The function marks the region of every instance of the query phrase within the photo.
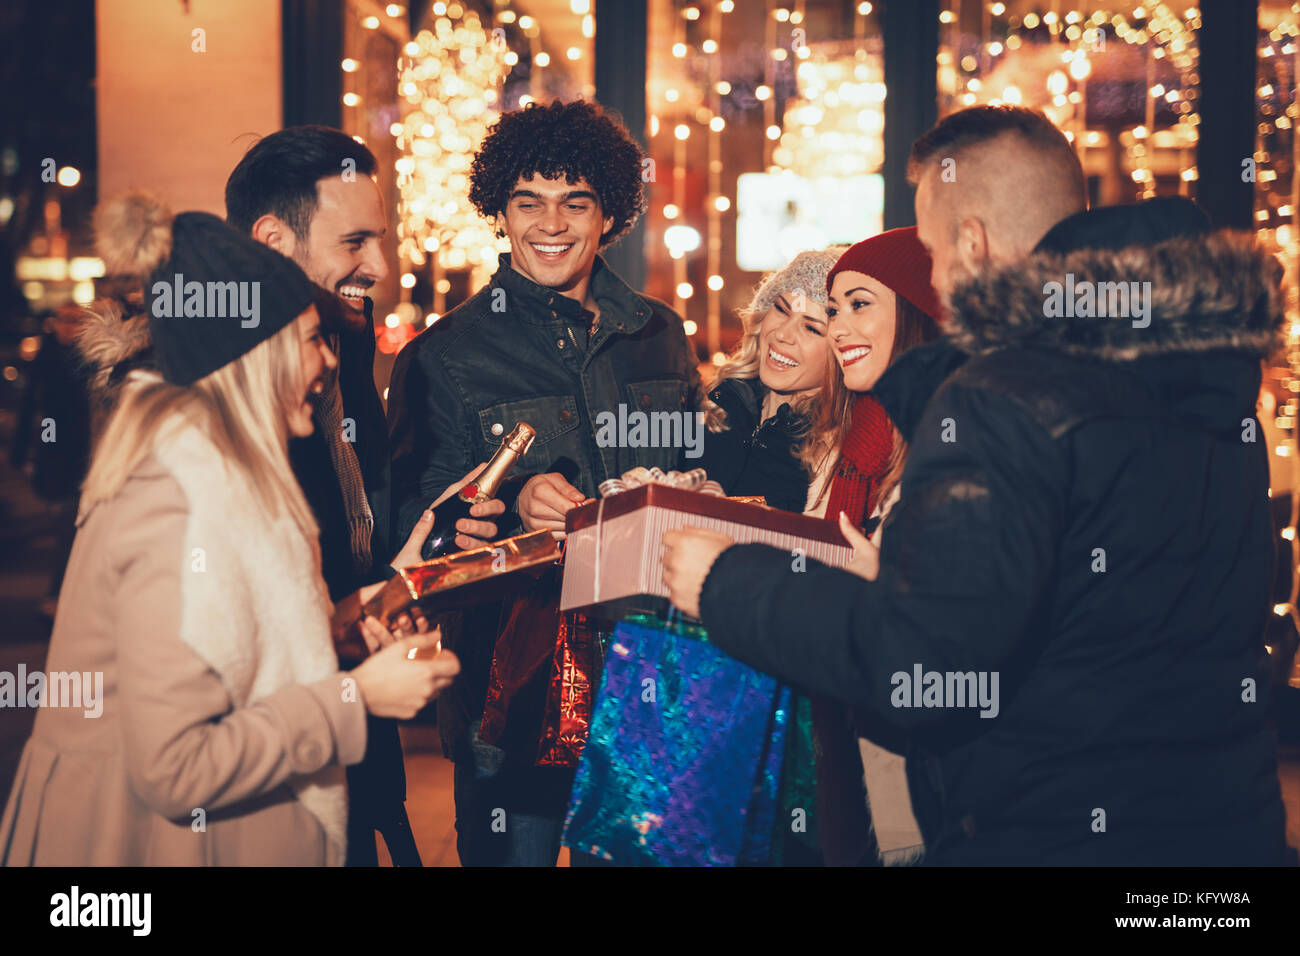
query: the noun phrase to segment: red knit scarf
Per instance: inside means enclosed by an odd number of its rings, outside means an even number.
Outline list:
[[[880,403],[870,394],[864,393],[857,397],[851,413],[851,421],[843,439],[840,461],[831,479],[828,503],[825,515],[828,520],[837,521],[842,510],[856,527],[861,527],[875,508],[879,491],[887,470],[893,447],[893,433],[891,421]]]

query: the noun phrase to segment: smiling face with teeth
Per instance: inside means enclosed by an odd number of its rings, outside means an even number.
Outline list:
[[[794,397],[820,388],[827,369],[826,313],[821,305],[797,293],[793,295],[782,294],[777,297],[773,306],[760,321],[758,328],[759,378],[771,391]]]
[[[373,286],[383,281],[389,273],[382,246],[387,224],[382,197],[375,182],[364,175],[347,182],[340,176],[321,180],[317,185],[318,205],[312,221],[305,259],[300,263],[313,281],[334,293],[343,305],[343,320],[350,330],[357,331],[365,326],[364,300]]]
[[[497,216],[496,225],[511,241],[511,267],[537,284],[552,289],[585,304],[590,276],[603,234],[613,228],[613,219],[604,216],[595,189],[583,177],[569,184],[563,176],[548,179],[535,174],[518,180],[509,195],[505,210]]]
[[[289,434],[294,437],[305,437],[311,435],[314,429],[310,396],[321,394],[326,376],[338,366],[337,358],[322,337],[319,314],[314,304],[297,317],[292,327],[297,332],[301,362],[301,375],[299,380],[302,384],[301,399],[289,408],[287,418]],[[294,334],[285,329],[285,334]]]
[[[361,331],[366,327],[365,300],[373,286],[383,281],[389,272],[381,244],[387,227],[383,201],[376,183],[367,176],[357,176],[346,182],[340,174],[317,181],[317,204],[305,239],[297,236],[289,226],[272,214],[263,215],[252,227],[253,238],[270,246],[295,261],[313,282],[334,293],[341,305],[339,317],[348,331]]]
[[[872,389],[888,365],[894,348],[896,317],[896,297],[893,291],[877,279],[852,270],[845,270],[835,274],[830,292],[827,310],[829,337],[833,353],[842,371],[845,386],[853,392],[864,392]]]

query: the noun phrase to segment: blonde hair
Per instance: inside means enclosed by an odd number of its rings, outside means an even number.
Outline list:
[[[797,454],[809,472],[815,475],[826,474],[818,495],[818,502],[830,491],[830,478],[840,465],[840,451],[852,417],[852,411],[857,395],[845,385],[842,371],[832,357],[833,370],[825,377],[817,410]],[[895,293],[895,325],[893,343],[887,366],[909,349],[939,337],[940,331],[934,319],[900,295]],[[878,502],[885,502],[901,477],[908,445],[892,422],[893,445],[877,497]]]
[[[133,372],[122,388],[121,396],[97,444],[82,491],[81,508],[83,513],[115,496],[141,462],[150,455],[162,430],[174,424],[191,424],[201,429],[233,471],[241,472],[271,518],[287,514],[308,540],[319,564],[318,526],[291,468],[287,450],[288,435],[287,416],[303,399],[302,352],[299,326],[296,320],[237,359],[188,386],[171,385],[154,372]]]
[[[759,332],[763,320],[779,298],[796,289],[803,290],[810,300],[824,306],[826,301],[825,278],[846,246],[833,246],[826,249],[799,253],[783,268],[765,276],[747,307],[736,311],[742,326],[742,336],[718,371],[707,391],[711,391],[728,378],[751,379],[759,377],[761,358],[759,354]],[[706,395],[701,403],[709,431],[720,432],[727,428],[725,411]],[[818,391],[791,400],[792,412],[808,417],[818,400]],[[835,364],[828,348],[828,375]]]

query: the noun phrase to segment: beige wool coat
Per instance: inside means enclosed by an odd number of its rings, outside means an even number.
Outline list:
[[[204,437],[193,435],[140,464],[116,497],[83,515],[61,593],[45,671],[103,672],[102,715],[90,718],[82,707],[41,707],[0,824],[0,865],[338,865],[344,859],[346,800],[341,766],[361,761],[366,745],[365,707],[358,690],[338,668],[329,639],[328,607],[305,541],[250,509],[248,498]]]

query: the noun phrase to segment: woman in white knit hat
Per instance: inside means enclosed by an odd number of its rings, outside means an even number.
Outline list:
[[[834,365],[826,342],[826,277],[843,249],[800,252],[788,265],[763,279],[749,307],[740,311],[744,331],[738,343],[718,373],[704,403],[707,429],[702,457],[692,465],[704,468],[732,496],[763,496],[771,507],[800,513],[804,509],[811,473],[800,461],[796,450],[803,440],[826,377]]]

